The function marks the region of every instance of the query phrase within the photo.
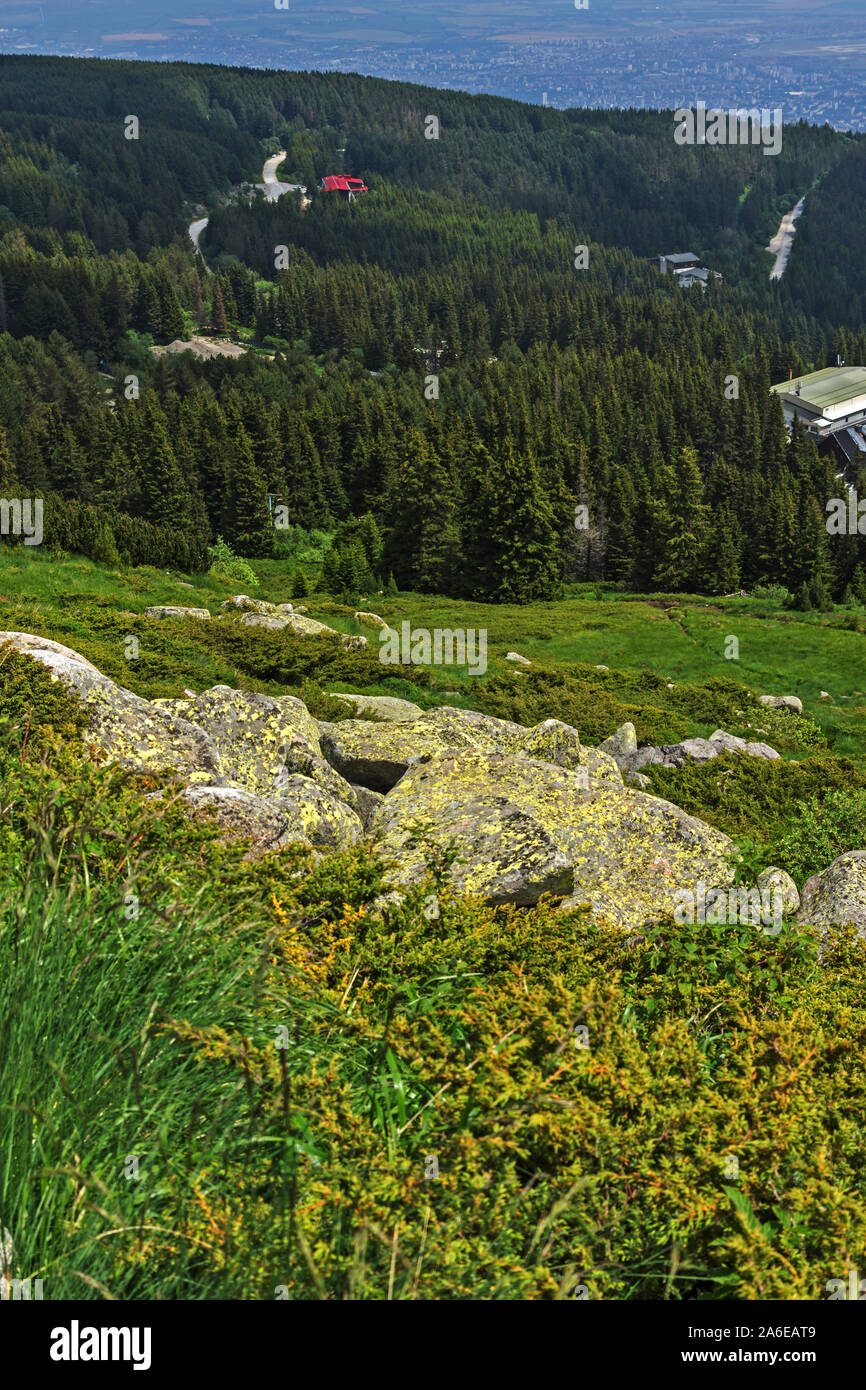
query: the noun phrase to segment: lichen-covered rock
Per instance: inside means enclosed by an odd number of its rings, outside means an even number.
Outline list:
[[[413,824],[424,823],[439,848],[456,841],[461,857],[450,873],[457,890],[494,902],[533,903],[546,891],[563,896],[568,904],[589,903],[597,914],[631,930],[677,907],[676,891],[696,888],[699,881],[721,888],[733,879],[728,857],[733,847],[729,838],[665,801],[597,778],[583,788],[573,772],[520,754],[490,754],[469,750],[434,754],[410,767],[376,812],[371,831],[381,837],[377,851],[394,865],[390,876],[397,887],[419,881],[425,874],[425,849],[411,842]]]
[[[778,895],[781,899],[782,915],[796,914],[800,906],[800,894],[792,877],[785,871],[778,867],[773,866],[765,869],[757,876],[757,888],[762,891],[769,891],[773,896]]]
[[[395,697],[339,693],[329,693],[330,697],[353,707],[360,719],[372,717],[389,722],[413,722],[423,715],[421,707],[412,702]]]
[[[601,743],[600,749],[614,758],[619,766],[621,760],[629,760],[637,751],[637,741],[635,728],[632,722],[626,722],[615,731],[615,733]]]
[[[359,611],[354,614],[354,619],[362,625],[372,627],[381,630],[388,630],[389,624],[378,615],[371,612]]]
[[[176,618],[192,618],[204,620],[210,620],[210,614],[207,609],[194,607],[179,607],[164,605],[146,607],[145,616],[157,619]]]
[[[310,766],[322,761],[317,726],[302,702],[293,697],[276,698],[250,691],[239,691],[226,686],[216,686],[198,696],[190,704],[186,717],[206,732],[219,752],[225,776],[229,782],[257,795],[276,796],[287,778],[299,772],[306,759]]]
[[[802,890],[800,908],[797,917],[798,922],[824,928],[840,925],[854,924],[860,937],[866,937],[866,851],[856,850],[841,855],[822,871],[808,879]]]
[[[376,791],[387,792],[395,785],[413,763],[426,754],[444,750],[448,745],[433,725],[420,721],[412,723],[383,723],[360,720],[346,720],[333,725],[330,731],[321,735],[322,754],[330,765],[350,783],[357,783]]]
[[[360,818],[342,802],[335,799],[315,783],[301,776],[292,776],[285,782],[278,799],[260,797],[241,788],[229,787],[186,788],[183,795],[192,808],[206,808],[232,836],[250,840],[253,850],[258,853],[279,849],[289,843],[300,842],[316,847],[346,848],[360,841],[363,833]]]
[[[770,708],[780,709],[800,715],[803,708],[801,700],[797,697],[788,695],[783,696],[763,695],[758,698],[760,703]]]
[[[212,741],[202,729],[119,686],[74,651],[50,640],[24,633],[0,632],[0,640],[29,655],[47,668],[53,679],[59,680],[82,701],[89,714],[87,738],[111,760],[137,773],[173,773],[191,783],[221,783],[225,781],[218,753]]]
[[[367,640],[366,636],[359,634],[355,635],[345,634],[341,634],[340,639],[343,646],[349,650],[364,650],[367,646]]]
[[[245,613],[241,618],[241,622],[246,626],[262,627],[268,630],[276,631],[281,630],[289,626],[289,619],[285,616],[280,616],[275,613],[266,614],[254,613]]]
[[[507,653],[504,659],[510,662],[527,666],[532,664],[531,660],[524,657],[516,652],[512,651]]]
[[[280,788],[278,802],[280,809],[285,810],[292,820],[293,834],[315,847],[331,846],[337,848],[349,848],[363,838],[363,827],[360,817],[346,802],[333,796],[316,782],[303,776],[295,775],[287,778]]]
[[[356,799],[356,811],[360,818],[366,833],[371,829],[373,820],[378,809],[385,799],[382,794],[356,784],[351,787]]]
[[[519,746],[519,750],[528,756],[566,768],[572,768],[580,765],[581,744],[578,731],[574,727],[556,719],[551,718],[535,726],[526,733]]]
[[[280,849],[292,840],[302,838],[298,834],[286,807],[237,787],[202,786],[184,788],[183,800],[191,810],[205,812],[214,817],[230,838],[248,839],[253,854],[260,854]]]
[[[587,747],[581,744],[577,729],[558,720],[549,719],[531,729],[520,742],[516,750],[534,758],[571,770],[583,768],[587,777],[609,780],[622,784],[622,774],[614,758],[603,749]]]
[[[220,606],[220,611],[224,613],[243,612],[266,614],[275,611],[275,605],[267,601],[255,599],[247,595],[234,595],[224,601]]]
[[[422,725],[434,728],[445,743],[452,748],[473,747],[489,751],[511,752],[518,750],[528,731],[524,726],[477,711],[448,706],[440,706],[423,714]]]
[[[303,636],[338,635],[334,629],[316,620],[303,616],[296,610],[293,614],[286,615],[288,625],[295,634]]]

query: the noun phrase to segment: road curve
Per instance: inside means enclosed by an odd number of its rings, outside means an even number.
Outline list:
[[[267,201],[274,202],[287,192],[297,192],[306,193],[306,187],[302,185],[282,182],[276,179],[276,170],[287,155],[283,150],[265,160],[262,172],[262,182],[254,186],[263,192]],[[208,224],[209,218],[204,216],[189,223],[188,234],[196,250],[200,251],[200,238]]]

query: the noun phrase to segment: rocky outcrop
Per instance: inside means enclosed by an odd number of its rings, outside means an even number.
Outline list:
[[[564,898],[567,904],[587,903],[608,920],[633,929],[675,907],[674,891],[703,881],[721,887],[731,882],[729,839],[665,801],[594,778],[584,788],[572,771],[526,756],[463,750],[432,754],[411,766],[377,811],[372,824],[378,852],[392,864],[391,880],[406,886],[424,879],[426,848],[412,837],[415,825],[422,824],[440,850],[455,841],[460,855],[450,874],[457,891],[481,896],[491,903],[532,904],[546,892]]]
[[[651,764],[677,768],[689,763],[705,763],[725,752],[766,759],[778,759],[780,755],[777,750],[762,742],[752,742],[718,729],[707,739],[699,737],[686,739],[676,744],[659,746],[647,745],[629,751],[629,738],[625,739],[615,756],[617,763],[624,775],[628,776]],[[621,729],[612,738],[602,745],[603,749],[620,739]],[[633,734],[633,726],[627,725],[622,729],[631,729]]]
[[[220,605],[220,612],[228,614],[243,612],[266,614],[275,611],[275,605],[263,600],[258,600],[246,595],[233,595]]]
[[[600,750],[610,755],[620,766],[621,760],[627,763],[637,751],[638,747],[635,728],[632,722],[627,722],[618,728],[615,733],[601,743]]]
[[[288,778],[277,799],[264,798],[237,787],[204,787],[186,788],[182,796],[193,810],[211,813],[230,836],[250,840],[253,853],[272,852],[290,843],[304,843],[316,848],[347,848],[362,838],[363,829],[359,816],[308,779],[299,776]]]
[[[156,619],[177,618],[191,618],[205,620],[209,620],[211,615],[206,608],[166,606],[160,605],[147,607],[144,611],[145,616]]]
[[[292,778],[301,776],[315,783],[332,797],[356,810],[356,797],[351,787],[322,756],[317,723],[300,700],[291,696],[272,697],[248,691],[238,691],[226,686],[217,686],[185,704],[184,716],[207,732],[219,752],[226,779],[232,784],[259,796],[281,799]]]
[[[800,909],[797,916],[798,922],[824,928],[854,924],[859,936],[866,938],[866,851],[856,850],[841,855],[822,871],[808,879],[802,889]]]
[[[191,814],[214,816],[228,837],[248,839],[253,855],[274,850],[296,841],[316,849],[350,847],[367,834],[387,865],[391,886],[398,893],[426,878],[431,846],[443,852],[456,845],[457,858],[449,872],[452,888],[497,904],[531,905],[548,893],[566,907],[587,904],[596,916],[631,931],[678,908],[682,892],[729,888],[733,845],[726,836],[669,803],[634,787],[634,760],[679,766],[730,751],[742,756],[775,757],[775,750],[716,730],[712,737],[656,748],[637,749],[634,726],[624,724],[600,749],[583,746],[577,728],[553,718],[530,728],[482,713],[445,705],[429,711],[388,697],[340,696],[375,718],[319,723],[298,698],[217,687],[178,699],[144,700],[109,679],[68,647],[31,634],[5,633],[0,638],[39,662],[79,698],[88,715],[88,740],[135,772],[171,772],[185,785],[180,795]],[[846,854],[805,885],[797,919],[823,927],[850,920],[866,936],[866,851]],[[780,868],[762,873],[758,888],[781,894],[784,913],[798,910],[796,886]],[[243,613],[246,618],[277,618],[276,614]]]
[[[322,754],[343,777],[379,792],[388,792],[418,759],[433,753],[462,748],[493,752],[516,751],[529,733],[524,727],[477,712],[442,705],[415,720],[383,723],[354,720],[340,721],[321,734]]]
[[[335,770],[350,783],[358,783],[375,791],[388,793],[419,757],[446,749],[447,745],[433,727],[420,721],[412,723],[376,723],[360,720],[346,720],[333,725],[330,731],[321,735],[322,754]]]

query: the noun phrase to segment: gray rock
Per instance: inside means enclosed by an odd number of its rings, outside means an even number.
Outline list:
[[[223,784],[225,780],[218,752],[210,737],[193,723],[134,694],[107,678],[91,663],[72,650],[57,643],[31,634],[0,631],[0,643],[6,643],[37,661],[78,698],[88,713],[88,729],[84,740],[95,744],[110,760],[135,772],[148,773],[172,772],[189,783]]]
[[[356,800],[356,809],[365,831],[369,831],[378,808],[385,799],[384,795],[355,783],[352,787]]]
[[[759,890],[781,895],[782,910],[784,915],[796,913],[800,906],[800,894],[792,877],[783,869],[776,867],[768,867],[759,874],[756,881]]]
[[[284,629],[290,625],[289,618],[285,616],[279,616],[274,613],[270,614],[251,613],[244,613],[241,619],[242,625],[260,627],[270,630],[276,631]]]
[[[739,754],[772,760],[780,757],[779,752],[766,743],[747,741],[740,737],[732,735],[718,728],[710,737],[711,742],[718,744],[721,749]]]
[[[797,915],[798,922],[826,929],[832,926],[852,924],[856,927],[858,936],[866,938],[866,851],[856,850],[841,855],[822,871],[808,879],[802,890],[800,910]]]
[[[193,810],[205,809],[211,812],[232,837],[250,840],[253,854],[259,854],[277,850],[290,843],[303,843],[311,846],[345,848],[359,841],[362,836],[361,820],[348,806],[332,797],[317,784],[304,777],[290,777],[277,800],[266,799],[236,787],[185,788],[184,799]]]
[[[504,659],[507,661],[527,666],[533,663],[529,660],[516,652],[512,651],[507,653]]]
[[[780,709],[800,715],[803,708],[801,700],[797,697],[789,695],[781,696],[763,695],[758,698],[761,704],[771,708]]]
[[[240,594],[231,596],[220,605],[221,613],[244,612],[266,614],[275,611],[275,605],[266,601],[255,599],[247,595]]]
[[[619,727],[615,733],[601,743],[600,749],[609,754],[617,761],[618,765],[623,761],[628,763],[637,751],[637,744],[636,733],[633,723],[628,722]]]
[[[376,628],[380,630],[388,630],[389,626],[387,622],[378,615],[374,613],[365,611],[359,611],[354,614],[355,620],[364,626],[368,626]]]
[[[422,717],[424,711],[415,703],[395,697],[385,696],[373,696],[335,692],[328,692],[331,698],[341,701],[354,708],[359,718],[373,716],[381,720],[392,722],[413,722]]]
[[[211,615],[207,609],[192,607],[180,607],[160,605],[148,607],[144,611],[145,616],[156,619],[177,618],[193,618],[203,620],[209,620]]]

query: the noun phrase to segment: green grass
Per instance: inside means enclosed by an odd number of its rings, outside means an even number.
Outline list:
[[[680,696],[666,687],[726,679],[756,693],[797,694],[837,755],[861,759],[866,748],[866,610],[837,610],[830,614],[785,612],[756,600],[734,598],[709,601],[695,596],[635,596],[596,592],[595,586],[585,586],[562,602],[503,607],[410,594],[361,596],[359,605],[377,612],[396,628],[406,619],[415,627],[485,629],[488,636],[488,679],[506,680],[517,690],[542,672],[558,672],[574,664],[611,667],[610,677],[600,673],[606,689],[636,690],[634,672],[656,676],[652,706],[682,715]],[[150,569],[108,570],[80,558],[56,560],[47,553],[0,548],[0,620],[5,628],[38,631],[79,649],[99,665],[97,612],[130,621],[130,627],[161,660],[159,688],[148,682],[147,660],[126,671],[125,684],[142,694],[179,694],[183,685],[256,682],[264,689],[275,684],[215,649],[213,638],[205,642],[200,624],[131,621],[151,604],[203,606],[216,616],[221,601],[237,589],[237,583],[206,576],[187,577]],[[485,680],[460,667],[432,668],[419,685],[423,704],[425,687],[433,688],[436,702],[485,707]],[[373,662],[378,651],[377,634],[354,621],[352,608],[315,594],[303,601],[309,613],[342,633],[366,633]],[[275,602],[290,601],[294,561],[255,561],[261,584],[256,596]],[[417,680],[419,667],[380,668],[355,689],[382,694]],[[705,718],[671,726],[672,737],[711,732],[718,720],[709,709]],[[530,659],[534,667],[516,669],[503,658],[513,648]],[[726,644],[732,636],[740,643],[738,660],[725,659]],[[755,730],[773,725],[769,718],[749,721]],[[120,679],[120,667],[107,672]],[[558,715],[553,708],[538,717]]]
[[[865,944],[844,931],[831,936],[819,961],[815,932],[787,923],[779,935],[660,921],[635,943],[573,911],[492,909],[448,894],[438,861],[399,909],[376,906],[388,877],[367,846],[313,860],[297,845],[252,863],[208,823],[186,819],[161,778],[138,779],[84,760],[77,703],[27,657],[4,654],[0,669],[0,983],[0,1217],[15,1239],[15,1278],[43,1279],[46,1298],[292,1299],[568,1299],[582,1283],[594,1299],[813,1299],[866,1257],[866,1189],[862,1161]],[[781,615],[750,601],[679,598],[669,611],[655,601],[583,590],[560,603],[500,609],[408,594],[365,601],[395,625],[488,628],[489,675],[382,667],[375,652],[344,652],[334,639],[304,639],[227,622],[149,621],[141,613],[151,603],[217,607],[234,586],[148,570],[106,571],[84,561],[0,552],[1,625],[54,636],[146,696],[222,682],[274,690],[360,689],[471,705],[534,720],[558,713],[595,742],[626,716],[652,738],[760,720],[787,756],[771,764],[721,758],[706,767],[653,772],[654,789],[724,828],[803,877],[822,858],[862,839],[862,634],[842,626],[851,615]],[[746,685],[802,694],[808,719],[787,721],[757,707]],[[259,564],[262,598],[287,599],[294,565]],[[341,631],[358,631],[351,607],[313,596],[307,609]],[[717,656],[726,635],[740,636],[740,663]],[[535,663],[517,674],[502,657],[512,646]],[[830,707],[810,695],[832,668]],[[126,662],[122,640],[139,635],[140,659]],[[572,1045],[576,1024],[588,1027],[589,1048]]]

